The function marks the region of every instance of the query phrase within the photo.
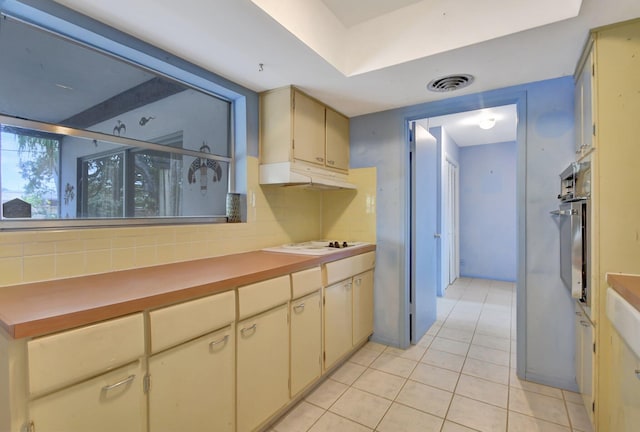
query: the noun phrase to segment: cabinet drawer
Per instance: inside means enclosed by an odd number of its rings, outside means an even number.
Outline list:
[[[238,319],[243,319],[287,302],[291,298],[290,277],[287,275],[245,286],[238,289],[239,311],[239,315]]]
[[[29,374],[29,388],[32,395],[45,393],[88,377],[102,373],[135,360],[144,355],[144,326],[142,313],[132,315],[32,340],[27,343]]]
[[[329,286],[336,282],[352,277],[352,276],[366,271],[373,268],[375,265],[375,252],[369,252],[362,254],[332,262],[326,264],[326,274],[327,278],[326,285]]]
[[[236,317],[235,304],[235,291],[228,291],[222,293],[160,309],[150,312],[151,351],[155,353],[169,347],[223,327],[234,321]]]
[[[294,273],[291,274],[292,290],[292,298],[298,298],[315,291],[321,288],[322,284],[320,267],[314,268]]]
[[[32,401],[29,404],[30,419],[33,423],[33,430],[40,432],[82,431],[101,432],[142,432],[146,430],[145,423],[146,414],[142,381],[144,373],[140,361],[131,364]]]

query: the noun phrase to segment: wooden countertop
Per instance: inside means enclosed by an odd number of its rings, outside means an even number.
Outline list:
[[[0,287],[0,325],[14,338],[32,337],[94,323],[124,315],[233,289],[237,287],[312,267],[328,262],[375,250],[375,245],[368,245],[321,256],[303,255],[258,251],[192,261],[80,277],[4,287]]]
[[[607,283],[629,303],[640,311],[640,275],[617,274],[613,273],[607,273],[606,277]]]

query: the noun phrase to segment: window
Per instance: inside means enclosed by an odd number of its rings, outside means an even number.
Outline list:
[[[2,202],[0,229],[26,227],[224,221],[226,195],[234,176],[233,105],[232,100],[127,62],[4,15],[0,21],[0,50],[3,54],[0,71],[0,198]]]

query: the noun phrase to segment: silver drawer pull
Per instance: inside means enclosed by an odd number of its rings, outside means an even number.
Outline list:
[[[303,310],[305,306],[305,303],[301,303],[297,305],[292,308],[297,311],[298,310]]]
[[[360,286],[362,282],[362,279],[361,278],[357,278],[356,280],[355,278],[355,284],[358,286]]]
[[[638,379],[640,379],[640,369],[635,369],[635,374]]]
[[[120,381],[113,384],[102,387],[102,391],[105,392],[109,391],[129,383],[135,379],[135,375],[133,374]]]
[[[245,333],[253,330],[254,331],[256,330],[257,326],[257,324],[253,324],[252,326],[244,328],[243,327],[240,331],[242,335],[245,335]]]
[[[318,157],[316,157],[316,160],[319,162],[324,162],[324,158]]]
[[[582,320],[581,319],[580,324],[584,327],[589,327],[590,325],[590,323],[586,321]]]
[[[218,340],[210,342],[208,346],[212,348],[216,345],[223,343],[227,341],[229,337],[230,336],[226,335],[225,336]]]
[[[331,165],[334,165],[335,163],[336,162],[332,160],[328,160],[327,163]]]

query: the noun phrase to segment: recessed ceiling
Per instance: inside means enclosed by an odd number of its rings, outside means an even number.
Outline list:
[[[434,117],[417,121],[424,129],[429,130],[429,128],[441,126],[459,147],[491,144],[516,141],[517,133],[517,109],[515,104],[507,105]],[[495,119],[495,125],[490,129],[483,129],[479,127],[480,122],[485,119]]]
[[[575,17],[579,13],[582,0],[538,0],[534,1],[474,0],[430,0],[399,2],[402,7],[381,8],[379,2],[373,2],[375,8],[368,10],[366,0],[355,0],[344,2],[350,6],[330,7],[322,0],[308,0],[300,4],[299,0],[251,0],[289,31],[347,77],[361,74],[478,43]],[[340,21],[346,17],[359,25],[347,27]],[[340,15],[334,13],[337,8]]]
[[[419,2],[423,0],[395,0],[391,1],[387,0],[321,0],[342,23],[347,28],[391,12],[409,5]]]

